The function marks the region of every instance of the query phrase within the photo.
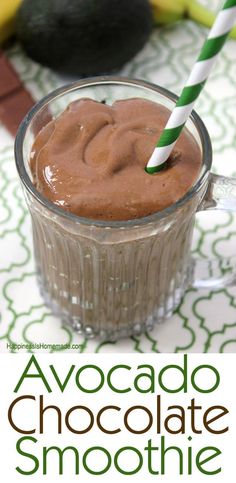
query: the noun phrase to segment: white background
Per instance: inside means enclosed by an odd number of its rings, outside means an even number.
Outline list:
[[[122,423],[122,415],[130,406],[143,405],[152,410],[155,422],[155,394],[140,394],[134,389],[126,394],[117,394],[111,391],[106,384],[97,394],[87,394],[80,391],[75,382],[76,371],[83,365],[94,364],[100,367],[105,374],[115,364],[126,364],[132,366],[132,371],[121,370],[112,378],[119,387],[132,386],[133,378],[145,370],[136,370],[140,364],[149,364],[155,367],[156,376],[165,365],[176,364],[183,366],[183,355],[136,355],[132,354],[88,355],[37,355],[37,359],[53,391],[50,395],[39,379],[26,379],[18,393],[14,393],[14,389],[31,355],[9,355],[5,354],[0,357],[1,370],[0,375],[1,392],[0,407],[1,446],[1,480],[7,483],[11,481],[54,482],[64,481],[77,482],[107,481],[121,482],[129,480],[136,483],[158,481],[169,483],[175,481],[199,483],[211,480],[232,483],[236,481],[234,468],[236,439],[236,424],[235,377],[236,355],[212,355],[188,354],[188,393],[169,394],[162,391],[159,386],[157,376],[155,393],[162,395],[163,415],[168,415],[166,408],[170,405],[179,404],[187,408],[193,397],[205,410],[210,406],[219,404],[227,407],[231,413],[220,420],[218,424],[222,427],[229,425],[230,431],[223,435],[213,436],[205,430],[202,435],[192,435],[190,428],[189,411],[186,411],[186,435],[166,435],[166,444],[180,446],[184,454],[184,476],[178,476],[178,460],[173,453],[166,456],[167,468],[166,475],[152,476],[147,470],[147,452],[143,450],[150,438],[155,446],[160,445],[160,435],[156,435],[154,422],[152,429],[142,435],[133,435],[127,431]],[[38,435],[37,397],[40,393],[45,395],[44,405],[56,404],[64,414],[73,405],[86,405],[96,414],[103,406],[111,404],[122,407],[121,412],[113,412],[103,418],[104,425],[111,428],[122,427],[122,431],[115,435],[106,435],[95,426],[91,431],[83,435],[77,435],[69,432],[63,423],[63,433],[58,435],[55,415],[53,410],[45,414],[45,435]],[[142,452],[144,462],[142,470],[134,476],[121,476],[113,467],[103,476],[90,476],[82,467],[82,455],[90,446],[103,446],[113,454],[123,446],[134,446]],[[36,402],[23,402],[14,411],[15,422],[29,428],[36,427],[37,432],[32,436],[38,439],[37,445],[30,442],[25,443],[24,448],[36,456],[40,462],[40,469],[33,476],[22,476],[14,470],[17,465],[26,470],[33,467],[33,462],[17,454],[15,447],[17,440],[23,436],[12,429],[8,421],[7,412],[10,404],[17,396],[28,394],[36,396]],[[222,466],[222,472],[215,476],[205,476],[198,471],[193,462],[193,476],[187,476],[187,445],[193,446],[193,455],[203,447],[212,445],[218,447],[223,453],[214,460],[214,467]],[[221,381],[219,388],[211,394],[200,394],[191,387],[190,378],[193,369],[199,364],[210,364],[216,367],[220,373]],[[63,448],[68,445],[77,447],[80,454],[80,474],[75,476],[73,454],[66,453],[64,459],[64,476],[58,476],[58,463],[56,454],[50,453],[47,476],[42,474],[42,447],[55,445]],[[63,381],[73,363],[76,367],[63,394],[58,387],[49,368],[50,363],[54,365],[59,377]],[[214,379],[208,371],[201,371],[197,380],[202,387],[210,386]],[[81,376],[81,381],[88,387],[95,386],[99,379],[90,371]],[[107,463],[102,457],[95,454],[87,460],[94,470],[101,468]],[[147,421],[144,415],[137,412],[129,421],[138,429],[144,427]],[[171,386],[182,382],[180,375],[172,370],[164,380]],[[137,459],[127,453],[124,465],[127,470],[136,467]],[[79,419],[75,415],[71,421],[76,426],[85,426],[89,419],[83,414]],[[201,426],[201,410],[196,417],[197,425]],[[158,455],[153,464],[154,469],[158,469],[159,462]],[[188,436],[194,436],[190,444],[188,441]],[[120,465],[125,460],[121,456]]]

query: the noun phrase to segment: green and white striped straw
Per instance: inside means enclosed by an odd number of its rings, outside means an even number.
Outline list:
[[[201,92],[214,65],[218,55],[224,44],[236,20],[236,0],[227,0],[219,13],[216,19],[207,39],[204,44],[197,61],[194,66],[186,84],[168,121],[168,122],[145,169],[148,173],[152,174],[161,170],[169,157],[186,122],[193,109],[194,104]]]

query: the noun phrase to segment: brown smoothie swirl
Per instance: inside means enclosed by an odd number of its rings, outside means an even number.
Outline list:
[[[38,135],[32,148],[30,164],[35,186],[45,197],[60,207],[77,215],[99,220],[125,220],[143,217],[164,209],[183,197],[197,179],[201,168],[201,153],[198,145],[189,131],[184,129],[168,162],[166,168],[154,175],[147,174],[144,168],[171,113],[165,107],[150,101],[136,98],[117,101],[111,106],[85,98],[70,104],[58,118],[49,122]]]

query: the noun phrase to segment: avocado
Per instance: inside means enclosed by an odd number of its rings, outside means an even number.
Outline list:
[[[103,74],[117,71],[143,47],[149,36],[153,25],[152,11],[148,0],[23,0],[17,16],[17,34],[23,48],[30,58],[57,71],[71,75],[82,76]]]

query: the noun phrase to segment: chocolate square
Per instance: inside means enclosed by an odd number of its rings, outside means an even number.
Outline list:
[[[20,87],[21,83],[13,68],[8,61],[4,55],[0,51],[0,99],[5,96],[8,95],[13,92]]]
[[[17,73],[4,54],[0,49],[0,120],[14,137],[15,136],[20,123],[24,117],[34,104],[34,101],[31,95],[25,89]]]
[[[22,87],[20,89],[5,97],[0,99],[0,119],[5,126],[12,135],[15,136],[20,123],[29,110],[31,109],[34,103],[29,93]]]

